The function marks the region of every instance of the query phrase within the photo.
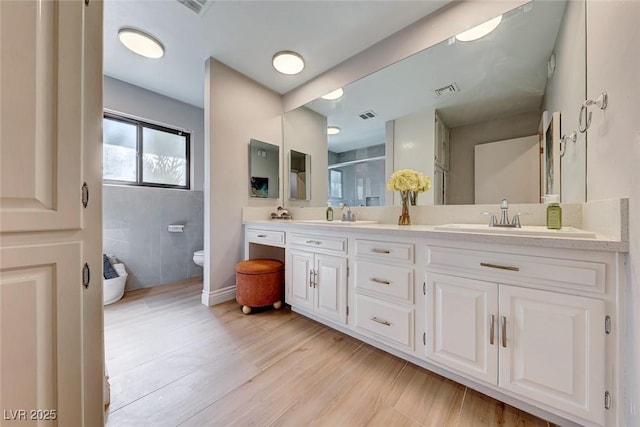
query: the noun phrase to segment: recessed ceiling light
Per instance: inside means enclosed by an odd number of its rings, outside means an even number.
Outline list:
[[[273,56],[272,63],[274,68],[279,72],[288,75],[292,75],[300,73],[303,69],[305,64],[303,58],[298,53],[291,51],[282,51],[277,53]]]
[[[338,89],[328,93],[320,98],[330,100],[334,100],[339,98],[343,96],[344,92],[342,88],[338,88]]]
[[[150,35],[139,30],[128,28],[123,28],[118,31],[118,36],[123,45],[135,53],[145,57],[154,59],[161,58],[164,54],[164,47],[157,39]]]
[[[502,15],[492,19],[474,27],[459,34],[455,36],[458,41],[466,42],[476,40],[481,38],[487,35],[496,29],[501,22],[502,18]]]
[[[334,135],[340,133],[341,129],[339,127],[335,126],[328,126],[327,129],[327,134],[330,135]]]

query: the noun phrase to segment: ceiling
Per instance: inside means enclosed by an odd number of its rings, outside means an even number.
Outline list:
[[[310,80],[345,60],[443,6],[452,0],[406,1],[328,1],[324,0],[274,1],[246,1],[240,0],[208,1],[201,14],[197,14],[176,0],[104,0],[104,74],[109,76],[202,108],[204,103],[204,61],[211,56],[276,92],[282,94]],[[117,32],[121,27],[132,27],[145,31],[160,40],[167,50],[163,58],[155,60],[145,58],[129,51],[118,41]],[[299,75],[287,76],[276,72],[271,65],[272,55],[281,50],[295,50],[305,58],[306,68]]]

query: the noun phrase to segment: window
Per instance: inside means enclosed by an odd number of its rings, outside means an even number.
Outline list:
[[[103,122],[103,179],[108,182],[133,185],[189,189],[190,163],[190,133],[112,114],[105,114]]]
[[[329,170],[329,198],[342,199],[342,171],[336,170]]]

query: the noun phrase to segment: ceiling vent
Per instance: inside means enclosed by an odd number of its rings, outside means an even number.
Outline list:
[[[371,110],[369,110],[359,114],[358,115],[361,119],[366,120],[373,118],[377,116],[377,114]]]
[[[205,7],[206,7],[209,0],[177,0],[178,2],[197,14],[199,15],[204,13]]]
[[[434,94],[436,98],[446,94],[461,92],[456,82],[453,83],[448,85],[437,89],[434,89]]]

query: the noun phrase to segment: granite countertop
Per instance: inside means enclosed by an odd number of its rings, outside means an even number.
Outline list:
[[[244,221],[247,226],[263,227],[267,226],[272,229],[293,230],[298,230],[306,232],[323,232],[342,233],[346,232],[354,234],[364,233],[385,236],[404,236],[412,238],[441,239],[455,241],[542,247],[569,249],[617,252],[629,252],[629,245],[627,241],[614,240],[598,235],[594,238],[587,238],[502,234],[498,232],[484,233],[480,231],[457,231],[436,229],[435,225],[420,225],[400,226],[395,224],[373,223],[365,221],[361,223],[347,224],[336,221],[332,223],[289,220],[266,220],[258,221]]]

